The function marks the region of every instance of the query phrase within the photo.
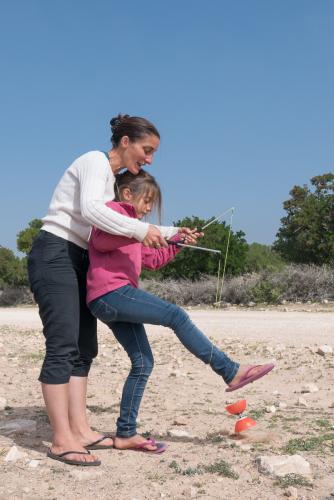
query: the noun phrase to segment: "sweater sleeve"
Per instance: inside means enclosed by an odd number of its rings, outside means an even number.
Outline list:
[[[134,238],[139,241],[143,241],[148,231],[149,224],[139,221],[138,219],[130,218],[106,207],[104,200],[105,187],[110,175],[113,175],[111,169],[105,163],[104,153],[98,152],[91,152],[86,155],[85,163],[79,172],[80,190],[80,204],[82,216],[92,225],[108,233],[124,236],[128,238]],[[157,226],[165,238],[169,238],[177,233],[178,229],[174,227]]]
[[[137,240],[142,241],[146,236],[148,229],[148,224],[118,213],[114,210],[112,210],[106,206],[104,201],[105,187],[112,172],[105,163],[105,159],[102,153],[93,152],[86,155],[85,163],[79,172],[80,190],[80,204],[82,216],[93,226],[109,233],[130,238],[134,237]]]
[[[181,250],[181,248],[174,245],[170,245],[167,247],[158,249],[146,247],[143,245],[141,246],[142,254],[142,265],[144,268],[153,270],[161,268],[174,258]],[[176,242],[180,240],[178,236],[171,239]]]
[[[95,227],[93,227],[90,238],[89,244],[93,246],[97,251],[105,253],[114,250],[123,246],[127,246],[132,243],[138,244],[138,241],[135,239],[122,236],[114,235],[101,230]]]

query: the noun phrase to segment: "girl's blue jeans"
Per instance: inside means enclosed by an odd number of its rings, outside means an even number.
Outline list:
[[[136,434],[136,421],[141,401],[148,378],[153,368],[154,360],[143,323],[159,325],[171,328],[184,346],[198,358],[207,364],[229,384],[237,373],[240,364],[233,361],[223,352],[213,345],[209,339],[193,324],[185,311],[176,305],[167,302],[145,291],[127,285],[108,293],[92,301],[89,305],[92,314],[109,326],[116,338],[126,351],[131,361],[132,366],[123,389],[120,410],[120,415],[117,421],[117,437],[130,437]]]

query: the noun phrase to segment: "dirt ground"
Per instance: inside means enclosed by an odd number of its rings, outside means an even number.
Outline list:
[[[106,450],[98,452],[103,465],[89,468],[69,466],[47,458],[45,454],[50,440],[50,430],[37,379],[43,358],[43,338],[37,308],[0,308],[0,367],[2,380],[0,397],[6,400],[5,409],[0,412],[0,499],[102,499],[141,500],[198,498],[203,499],[272,499],[289,498],[329,500],[334,497],[334,356],[317,354],[318,347],[324,344],[334,347],[334,304],[306,304],[271,308],[190,309],[189,313],[194,322],[222,349],[238,362],[249,363],[276,360],[276,369],[266,377],[236,392],[226,394],[223,381],[206,366],[185,350],[171,331],[163,327],[147,326],[155,358],[155,367],[146,390],[139,417],[139,430],[168,443],[168,450],[159,456],[130,451]],[[89,417],[93,427],[102,431],[114,432],[122,386],[129,367],[128,358],[104,325],[99,324],[99,354],[91,370],[88,395]],[[286,476],[284,480],[263,474],[258,468],[256,457],[299,454],[310,463],[312,476]],[[247,399],[247,413],[258,424],[246,433],[234,435],[235,417],[225,412],[225,405],[243,398]],[[33,426],[24,432],[8,432],[8,423],[19,419],[31,420]],[[17,460],[8,462],[7,453],[14,444],[23,455]],[[304,384],[315,383],[318,391],[302,393]],[[183,436],[175,437],[175,431],[183,431]]]

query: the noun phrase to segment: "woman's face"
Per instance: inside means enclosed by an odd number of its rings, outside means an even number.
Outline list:
[[[154,154],[157,150],[159,146],[160,142],[159,138],[154,135],[147,135],[140,139],[135,142],[130,142],[127,136],[123,137],[121,141],[123,149],[122,162],[122,166],[135,175],[139,173],[141,169],[144,165],[149,165],[152,163]]]

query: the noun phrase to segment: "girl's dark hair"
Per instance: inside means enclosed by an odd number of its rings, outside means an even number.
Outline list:
[[[136,198],[148,195],[152,196],[153,209],[155,209],[158,215],[159,224],[161,224],[162,198],[160,187],[154,177],[144,170],[141,170],[136,176],[128,171],[116,175],[114,187],[115,193],[115,201],[123,201],[122,196],[122,191],[127,187]]]
[[[123,136],[128,136],[131,142],[134,142],[146,135],[154,135],[160,139],[160,135],[158,131],[154,125],[149,121],[145,118],[127,115],[118,114],[118,115],[110,120],[110,124],[112,133],[111,140],[113,146],[116,147],[118,146],[120,141]]]

